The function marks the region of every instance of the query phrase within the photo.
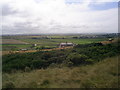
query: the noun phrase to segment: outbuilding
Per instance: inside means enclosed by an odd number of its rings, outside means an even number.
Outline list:
[[[65,42],[67,43],[60,43],[59,48],[71,46],[75,46],[75,44],[73,43],[69,43]]]

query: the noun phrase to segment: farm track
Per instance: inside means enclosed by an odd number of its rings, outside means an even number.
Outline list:
[[[101,42],[103,45],[107,44],[114,43],[118,41],[118,39],[116,39],[112,41],[101,41]]]
[[[8,54],[19,53],[28,53],[40,51],[49,51],[58,50],[65,49],[74,48],[72,47],[65,47],[63,48],[59,48],[47,49],[37,50],[33,50],[21,51],[2,51],[2,55]]]

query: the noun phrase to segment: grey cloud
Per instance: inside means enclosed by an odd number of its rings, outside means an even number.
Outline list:
[[[58,24],[56,25],[55,25],[51,28],[89,28],[89,26],[87,25],[62,25]]]
[[[115,10],[108,10],[100,12],[95,11],[87,12],[88,11],[82,12],[82,10],[81,8],[79,12],[75,12],[82,6],[79,6],[83,4],[77,5],[75,4],[70,7],[71,6],[66,6],[64,7],[64,4],[60,3],[60,6],[58,5],[58,7],[63,7],[59,11],[59,8],[54,9],[54,7],[49,7],[51,6],[59,3],[57,2],[53,3],[52,4],[50,0],[45,0],[48,1],[48,5],[47,7],[46,3],[42,2],[42,0],[36,0],[37,3],[33,3],[33,7],[31,2],[31,4],[30,4],[26,2],[26,4],[23,4],[22,0],[19,2],[15,2],[15,5],[17,6],[10,7],[12,6],[9,6],[13,4],[7,3],[2,6],[2,12],[3,16],[5,16],[3,20],[3,24],[7,26],[3,26],[3,33],[43,33],[51,33],[56,32],[54,33],[69,32],[90,32],[105,31],[105,30],[109,32],[114,30],[116,26],[114,23],[118,20],[115,19],[115,15],[117,15]],[[109,31],[106,29],[110,28],[110,30]],[[108,17],[109,20],[105,19]],[[112,18],[114,20],[111,20]],[[96,22],[96,24],[93,23]],[[83,9],[84,11],[84,6]],[[19,5],[20,3],[20,7]],[[45,7],[45,11],[44,9]],[[111,19],[109,19],[110,17]],[[98,13],[100,14],[97,14]]]
[[[18,12],[16,10],[12,10],[12,8],[8,5],[10,4],[6,4],[2,5],[2,15],[4,16],[14,14]]]
[[[71,26],[71,28],[89,28],[89,26],[87,25],[80,25],[76,26]]]
[[[33,27],[31,26],[32,22],[25,22],[23,23],[15,23],[14,26],[3,26],[3,33],[11,33],[9,34],[17,33],[15,34],[20,33],[18,34],[25,33],[35,33],[39,32],[40,28],[41,27]]]
[[[27,30],[32,30],[33,28],[31,25],[31,23],[15,23],[14,25],[14,29],[15,28],[18,30],[22,30],[20,31],[24,30],[29,31]]]

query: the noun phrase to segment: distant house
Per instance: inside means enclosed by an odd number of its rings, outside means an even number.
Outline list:
[[[75,44],[73,43],[69,43],[65,42],[67,43],[60,43],[59,48],[71,46],[75,46]]]
[[[113,41],[113,38],[109,38],[109,41]]]
[[[21,51],[27,51],[29,49],[21,49]]]
[[[35,48],[37,45],[38,44],[34,44]]]

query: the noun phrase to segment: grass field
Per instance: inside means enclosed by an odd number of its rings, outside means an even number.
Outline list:
[[[1,46],[2,44],[3,51],[17,50],[25,48],[28,49],[35,49],[37,47],[41,48],[39,47],[54,48],[59,47],[59,44],[63,42],[69,42],[77,44],[86,44],[90,43],[99,42],[107,40],[106,38],[101,38],[87,39],[89,38],[83,39],[75,39],[71,38],[77,35],[65,35],[67,36],[63,35],[57,35],[59,36],[55,35],[43,36],[45,35],[41,36],[43,35],[37,36],[33,36],[27,35],[29,36],[4,36],[2,40],[3,41],[1,45],[0,43]],[[33,44],[37,44],[37,45],[36,47],[32,47]],[[48,37],[53,39],[46,39],[43,37]],[[42,37],[44,38],[41,38]]]
[[[54,46],[58,45],[63,42],[69,42],[77,44],[86,44],[96,42],[98,42],[103,41],[108,39],[20,39],[20,40],[28,43],[35,44],[36,43],[37,44],[49,46]]]
[[[78,44],[84,44],[89,43],[103,41],[107,39],[19,39],[22,41],[30,43],[45,44],[43,43],[47,44],[46,43],[54,44],[58,44],[62,42],[72,42]]]
[[[2,39],[2,43],[0,43],[1,44],[29,44],[27,43],[19,40],[13,39]]]
[[[17,50],[25,48],[29,48],[33,45],[29,44],[4,44],[2,45],[2,49],[3,51],[10,50]]]
[[[67,67],[57,68],[50,67],[47,69],[43,69],[35,70],[28,72],[23,72],[19,71],[16,73],[6,74],[8,73],[3,73],[3,87],[5,88],[10,87],[21,88],[28,88],[26,87],[33,88],[118,88],[118,75],[120,74],[118,71],[118,57],[114,57],[112,58],[108,58],[104,60],[93,65],[82,66],[78,67],[69,68]]]

